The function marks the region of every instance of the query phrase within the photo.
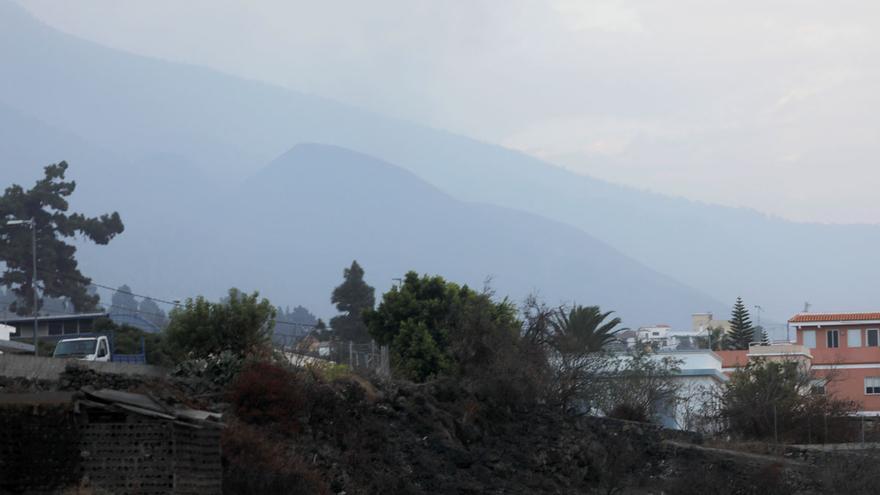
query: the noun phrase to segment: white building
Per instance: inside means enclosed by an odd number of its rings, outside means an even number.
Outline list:
[[[636,341],[644,343],[651,343],[653,348],[663,351],[673,351],[679,349],[692,349],[698,347],[697,337],[706,335],[696,331],[688,330],[673,330],[669,325],[657,325],[648,327],[640,327],[636,333]],[[634,343],[628,347],[633,347]]]
[[[705,430],[714,428],[706,414],[717,398],[724,384],[728,381],[728,377],[722,372],[722,359],[709,349],[696,349],[694,350],[659,352],[652,355],[654,359],[672,358],[680,362],[679,366],[680,370],[676,379],[679,385],[678,400],[673,409],[660,416],[663,426],[674,429],[695,430]]]
[[[10,341],[10,335],[14,334],[16,330],[14,327],[3,324],[0,324],[0,341]]]

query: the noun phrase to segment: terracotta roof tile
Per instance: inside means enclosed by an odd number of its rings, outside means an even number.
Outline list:
[[[800,313],[789,319],[790,323],[825,322],[840,321],[853,321],[880,320],[880,312],[869,312],[867,313]]]

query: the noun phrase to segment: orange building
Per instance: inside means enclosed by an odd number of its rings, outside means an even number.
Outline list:
[[[867,415],[880,415],[880,313],[799,313],[789,320],[790,328],[795,330],[797,344],[807,349],[812,357],[812,369],[818,377],[833,375],[828,386],[828,391],[836,394],[838,398],[852,400],[860,404],[860,413]]]

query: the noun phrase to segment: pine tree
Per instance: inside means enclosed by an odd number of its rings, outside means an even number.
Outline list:
[[[768,345],[771,343],[769,338],[769,334],[767,332],[762,326],[758,325],[754,329],[755,334],[760,342],[764,345]]]
[[[117,212],[89,218],[79,213],[69,213],[68,197],[75,191],[76,182],[64,180],[68,166],[66,161],[44,167],[44,176],[29,191],[18,185],[9,186],[0,198],[0,266],[5,268],[0,274],[0,285],[10,289],[16,299],[7,310],[23,315],[32,313],[34,287],[32,281],[32,233],[30,228],[6,226],[8,220],[30,220],[34,221],[37,250],[37,279],[43,298],[66,298],[77,312],[90,311],[96,308],[99,298],[87,291],[91,280],[80,272],[75,255],[77,247],[83,240],[105,245],[125,229]],[[77,238],[77,246],[67,240]]]
[[[754,341],[755,331],[752,325],[749,314],[741,297],[738,297],[734,306],[729,322],[731,327],[728,334],[728,341],[731,349],[743,350],[748,349],[750,343]]]
[[[353,261],[351,267],[344,270],[344,282],[333,290],[331,301],[342,314],[331,319],[330,326],[338,337],[343,340],[349,340],[357,342],[370,342],[370,336],[363,318],[363,312],[373,308],[375,301],[374,288],[366,284],[363,279],[364,271],[357,261]]]

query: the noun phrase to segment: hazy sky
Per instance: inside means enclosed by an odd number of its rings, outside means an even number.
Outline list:
[[[734,0],[615,1],[609,0],[312,1],[270,0],[20,0],[23,5],[47,23],[80,36],[129,51],[198,64],[324,96],[519,149],[577,171],[636,187],[728,205],[747,206],[793,219],[829,222],[880,222],[880,165],[880,2],[865,0]]]

